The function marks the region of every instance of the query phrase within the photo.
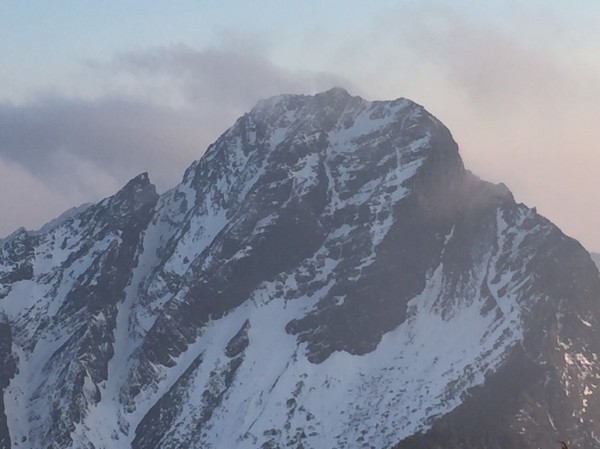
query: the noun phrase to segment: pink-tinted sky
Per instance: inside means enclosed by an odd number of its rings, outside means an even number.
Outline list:
[[[33,0],[0,5],[0,211],[0,237],[22,225],[34,229],[69,207],[109,195],[138,173],[147,170],[161,191],[175,185],[189,163],[201,156],[207,145],[259,99],[284,92],[311,93],[339,85],[370,100],[407,97],[424,105],[450,128],[461,149],[466,166],[483,178],[509,185],[517,200],[533,206],[590,249],[600,251],[600,203],[596,200],[600,183],[600,128],[596,123],[600,115],[600,29],[600,3],[589,1],[574,2],[458,1],[329,1],[281,2],[271,1],[91,2]]]

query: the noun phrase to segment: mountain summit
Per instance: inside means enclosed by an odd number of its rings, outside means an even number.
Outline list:
[[[449,130],[422,107],[406,99],[369,102],[338,88],[312,96],[284,95],[259,102],[188,168],[180,185],[160,196],[143,173],[112,197],[72,213],[37,232],[19,230],[0,243],[0,448],[224,448],[455,448],[554,447],[557,439],[568,440],[576,447],[600,447],[598,381],[600,276],[587,251],[535,211],[515,202],[506,186],[487,183],[465,170]]]

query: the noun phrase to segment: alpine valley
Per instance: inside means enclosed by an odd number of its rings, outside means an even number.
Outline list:
[[[422,107],[406,99],[370,102],[337,88],[312,96],[284,95],[262,101],[228,130],[186,172],[180,185],[159,196],[145,173],[133,179],[111,198],[70,211],[36,231],[18,230],[0,242],[0,448],[230,449],[281,448],[327,449],[340,448],[455,449],[552,448],[565,439],[574,448],[600,448],[600,275],[587,250],[533,210],[516,202],[507,187],[484,182],[465,169],[449,130]]]

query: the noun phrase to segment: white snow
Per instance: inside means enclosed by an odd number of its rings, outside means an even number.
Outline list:
[[[183,444],[201,409],[200,393],[209,387],[212,373],[221,371],[228,360],[222,350],[246,319],[250,319],[249,346],[245,352],[245,358],[211,423],[211,430],[192,447],[253,448],[259,446],[272,428],[287,437],[297,428],[302,428],[307,435],[304,447],[352,447],[361,436],[373,446],[384,447],[404,436],[428,427],[430,417],[445,413],[460,403],[460,395],[469,387],[483,382],[485,372],[492,370],[500,363],[507,348],[516,342],[520,334],[510,316],[498,324],[481,317],[481,305],[476,301],[457,311],[450,320],[445,320],[436,311],[435,305],[443,288],[443,269],[441,265],[432,275],[423,293],[411,301],[409,320],[385,336],[376,351],[362,356],[354,356],[344,352],[335,353],[318,366],[307,361],[302,347],[297,347],[295,338],[285,332],[285,325],[292,319],[302,315],[312,308],[316,300],[328,290],[329,284],[313,296],[287,301],[276,297],[277,287],[267,283],[248,301],[227,316],[208,325],[200,338],[181,359],[181,365],[187,366],[196,355],[202,353],[203,361],[193,378],[193,391],[174,427],[179,430],[173,436],[181,438]],[[163,389],[172,384],[177,376],[168,375]],[[288,417],[290,399],[295,400],[294,413]],[[507,329],[512,338],[501,338]],[[473,379],[465,380],[465,373],[473,374]],[[180,367],[172,371],[182,372]]]

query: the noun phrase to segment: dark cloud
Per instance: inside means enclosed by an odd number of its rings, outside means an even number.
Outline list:
[[[112,70],[123,70],[140,77],[166,77],[184,91],[186,99],[194,103],[201,102],[220,107],[244,109],[261,99],[281,93],[307,93],[319,91],[338,84],[348,85],[348,81],[339,76],[324,73],[302,72],[294,72],[277,66],[255,53],[244,55],[232,51],[211,49],[200,51],[181,45],[175,45],[141,52],[121,53],[108,67]]]
[[[3,192],[9,192],[18,175],[28,187],[19,193],[25,205],[29,194],[35,194],[33,186],[45,186],[48,208],[36,208],[36,215],[47,219],[61,211],[57,208],[106,196],[139,172],[148,171],[154,183],[162,190],[174,186],[192,161],[199,158],[207,147],[242,114],[247,111],[260,99],[283,93],[308,93],[327,89],[335,85],[348,86],[348,82],[339,77],[319,73],[295,72],[278,67],[257,54],[241,55],[231,51],[215,49],[200,51],[178,45],[120,54],[108,62],[88,62],[86,71],[90,79],[100,80],[104,93],[94,98],[76,98],[55,94],[16,104],[6,102],[0,103],[0,168],[16,174],[10,178],[0,179],[0,187]],[[4,197],[1,206],[7,216],[11,211],[22,216],[22,207],[11,204],[11,198]],[[10,232],[14,226],[6,222],[0,225],[0,235]],[[41,225],[42,219],[27,219]]]
[[[154,171],[161,180],[174,177],[169,164],[163,166],[160,162],[169,159],[179,159],[181,154],[189,156],[199,142],[193,136],[199,131],[192,117],[171,109],[138,102],[109,99],[90,101],[59,98],[47,98],[20,105],[0,104],[0,158],[18,164],[40,179],[67,188],[72,187],[77,174],[71,179],[65,165],[74,161],[87,162],[119,179],[125,178],[143,170]]]
[[[146,94],[136,97],[136,92],[117,85],[109,96],[92,99],[70,99],[55,95],[20,104],[0,103],[0,158],[16,163],[41,179],[60,185],[64,181],[65,159],[86,161],[122,180],[144,170],[148,171],[162,188],[175,184],[187,165],[200,156],[206,147],[240,115],[247,111],[260,99],[281,93],[318,91],[343,83],[343,79],[321,74],[292,72],[278,67],[264,59],[218,50],[197,51],[185,46],[174,46],[137,52],[122,53],[111,62],[87,64],[90,69],[107,77],[127,77]],[[163,106],[173,102],[178,106]],[[73,185],[70,180],[63,185]]]

